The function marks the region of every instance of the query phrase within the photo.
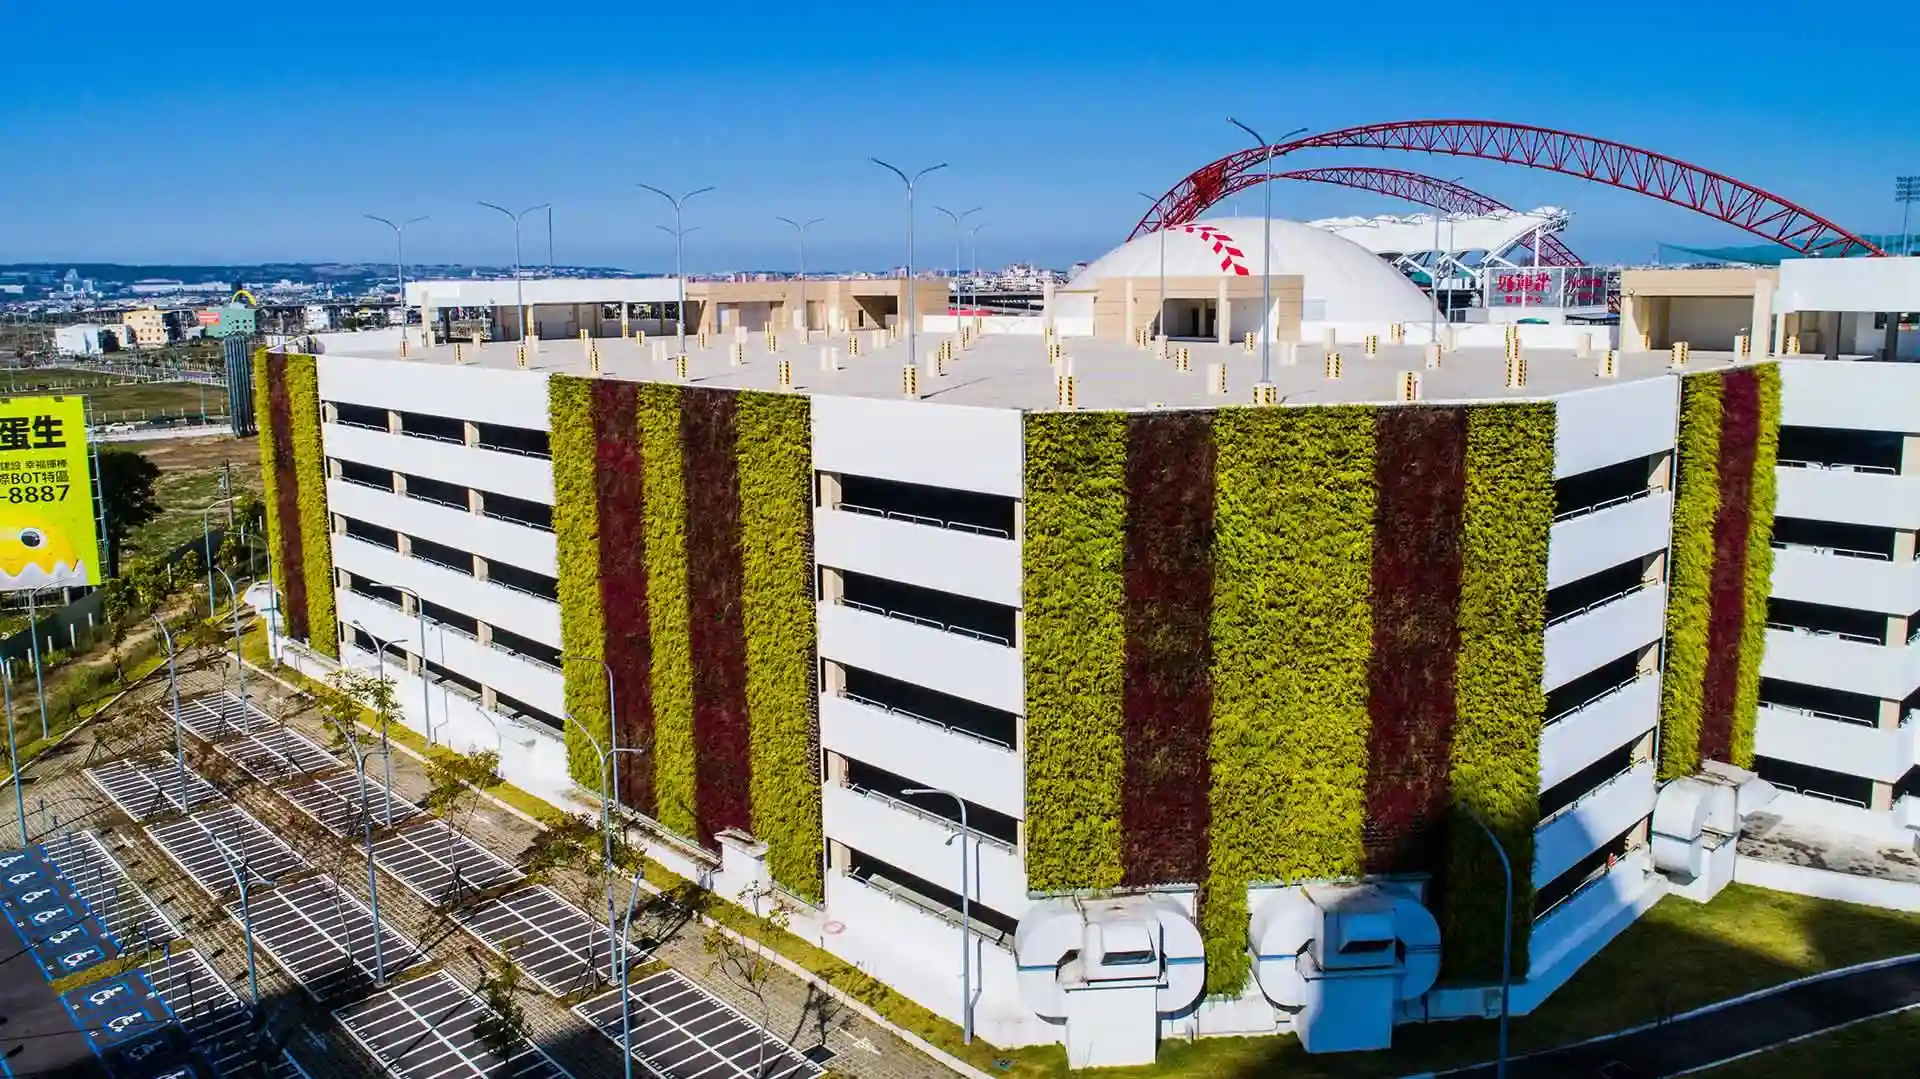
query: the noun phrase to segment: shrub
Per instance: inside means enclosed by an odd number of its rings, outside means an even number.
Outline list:
[[[295,481],[297,487],[301,558],[308,642],[317,652],[338,660],[340,629],[337,621],[330,540],[331,526],[326,484],[325,455],[322,443],[316,357],[309,355],[289,355],[286,359],[285,379],[289,404]]]
[[[651,748],[653,737],[648,589],[648,553],[645,546],[644,478],[638,413],[640,384],[626,380],[594,379],[590,381],[592,426],[594,431],[594,493],[598,526],[598,568],[603,657],[614,674],[614,741],[607,746]],[[655,812],[652,763],[643,756],[622,753],[611,758],[610,769],[615,779],[615,796],[621,804],[650,816]]]
[[[681,432],[687,511],[689,646],[693,657],[692,681],[696,835],[702,843],[712,847],[716,833],[728,829],[752,829],[752,750],[746,691],[746,644],[741,616],[743,584],[738,446],[738,391],[682,388]]]
[[[647,596],[652,654],[653,751],[651,755],[658,820],[667,828],[689,838],[696,834],[693,733],[692,666],[688,617],[686,529],[687,505],[680,435],[681,396],[678,386],[649,382],[641,387],[640,425],[646,501]]]
[[[1773,559],[1771,541],[1776,503],[1776,472],[1781,419],[1781,387],[1779,365],[1770,363],[1757,367],[1761,416],[1755,441],[1744,596],[1745,612],[1740,649],[1740,665],[1732,735],[1732,764],[1751,769],[1754,755],[1754,738]]]
[[[1713,525],[1719,502],[1718,472],[1721,410],[1720,380],[1717,375],[1699,374],[1682,377],[1675,476],[1675,503],[1670,554],[1665,653],[1662,689],[1659,773],[1663,779],[1692,774],[1698,768],[1703,689],[1706,670],[1710,587],[1713,565]]]
[[[595,497],[595,436],[592,419],[592,380],[556,375],[549,379],[550,445],[555,487],[553,519],[558,555],[558,592],[563,652],[582,658],[565,660],[564,699],[567,712],[566,738],[570,776],[583,788],[599,792],[605,781],[598,755],[581,731],[586,731],[604,747],[611,737],[604,672],[597,661],[604,655],[604,621],[601,606],[598,509]]]

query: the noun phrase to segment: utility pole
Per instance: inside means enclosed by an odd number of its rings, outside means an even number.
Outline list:
[[[1909,226],[1911,205],[1916,202],[1920,202],[1920,175],[1896,176],[1895,200],[1903,206],[1901,234],[1901,250],[1903,255],[1912,256],[1914,249]]]

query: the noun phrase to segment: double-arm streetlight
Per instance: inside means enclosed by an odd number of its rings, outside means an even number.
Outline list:
[[[686,352],[686,295],[684,269],[684,237],[690,230],[683,227],[683,213],[685,204],[696,196],[714,190],[712,185],[690,191],[676,198],[668,192],[644,183],[637,183],[638,187],[656,194],[667,200],[674,210],[674,227],[670,230],[663,226],[655,226],[672,235],[675,241],[675,271],[677,290],[676,322],[678,333],[678,355],[684,356]]]
[[[416,610],[419,638],[419,650],[418,655],[421,665],[419,675],[422,687],[423,722],[427,743],[432,746],[435,742],[434,728],[431,720],[429,684],[425,667],[427,638],[423,599],[417,591],[409,587],[369,580],[365,583],[373,586],[384,587],[413,599]]]
[[[615,866],[611,830],[611,806],[613,799],[613,763],[622,752],[641,756],[646,751],[639,747],[603,746],[593,734],[576,721],[570,725],[588,740],[598,759],[598,774],[601,784],[601,821],[609,942],[609,979],[620,992],[622,1030],[621,1045],[626,1079],[632,1077],[631,1006],[627,980],[627,954],[625,928],[616,918],[614,891]]]
[[[779,215],[776,219],[795,228],[798,236],[801,327],[803,344],[809,341],[811,329],[806,287],[807,276],[806,233],[810,227],[825,220],[821,217],[810,218],[803,222]]]
[[[376,718],[379,722],[380,750],[383,758],[386,812],[390,823],[392,814],[393,780],[388,731],[390,718],[386,713],[388,706],[376,709]],[[383,687],[388,683],[384,671],[384,658],[388,643],[373,634],[359,621],[349,621],[349,626],[366,635],[375,645],[378,686]],[[380,696],[384,696],[380,689],[376,689],[376,705],[381,704]]]
[[[551,203],[545,203],[530,207],[516,213],[500,205],[480,200],[480,205],[501,213],[511,220],[514,234],[514,275],[516,287],[516,302],[521,340],[526,340],[528,336],[528,314],[525,306],[521,259],[521,222],[525,216],[538,210],[550,209]]]
[[[43,739],[50,737],[49,721],[43,680],[41,652],[38,633],[37,598],[39,593],[66,586],[50,584],[27,589],[28,623],[32,664],[41,722]]]
[[[343,723],[322,710],[320,716],[340,733],[354,761],[360,802],[370,901],[376,984],[385,983],[377,878],[372,836],[374,815],[371,808],[365,768],[368,752],[361,750],[350,724]],[[389,785],[387,810],[383,826],[392,826],[391,789]],[[386,758],[387,749],[373,750]]]
[[[942,206],[934,206],[935,210],[949,219],[955,228],[955,249],[953,279],[956,283],[963,268],[961,260],[962,256],[962,244],[965,234],[965,219],[982,211],[983,207],[976,206],[957,214]],[[956,310],[961,298],[959,289],[950,289]],[[958,317],[956,313],[956,329],[959,324]]]
[[[901,179],[905,187],[907,208],[907,244],[905,270],[906,293],[904,306],[907,325],[908,366],[917,366],[916,341],[918,326],[917,297],[913,269],[914,243],[914,193],[917,182],[927,174],[948,167],[944,162],[924,168],[910,175],[901,169],[875,157],[869,157],[873,163],[888,170]]]
[[[189,808],[186,793],[186,766],[184,754],[184,737],[175,659],[175,649],[170,630],[157,613],[149,616],[162,634],[167,656],[168,679],[171,701],[171,715],[174,731],[176,771],[176,793],[183,810]]]
[[[224,569],[216,570],[228,586],[233,609],[234,655],[236,670],[237,693],[242,711],[242,729],[245,730],[245,721],[246,697],[244,679],[244,660],[242,648],[241,609],[236,587],[232,578]]]
[[[948,838],[949,843],[958,837],[961,868],[960,889],[962,923],[961,976],[963,1044],[970,1044],[973,1031],[971,977],[970,881],[968,847],[971,832],[967,822],[967,806],[965,800],[953,791],[937,788],[907,788],[901,793],[908,796],[933,795],[951,798],[957,807],[959,815],[959,831]]]
[[[1434,313],[1430,325],[1430,341],[1435,344],[1439,342],[1437,326],[1441,296],[1440,273],[1447,255],[1441,248],[1440,226],[1444,214],[1442,208],[1435,206],[1433,210],[1434,229],[1433,260],[1430,276],[1430,283],[1434,305]],[[1457,184],[1465,178],[1461,175],[1443,182],[1448,185]]]
[[[363,213],[363,217],[385,225],[393,231],[396,242],[396,273],[401,330],[404,337],[408,323],[408,305],[404,290],[405,282],[404,231],[408,226],[428,219],[428,214],[406,219],[397,222],[386,217]]]
[[[969,260],[970,271],[969,284],[970,299],[968,305],[970,310],[977,308],[978,290],[977,286],[978,274],[977,233],[988,226],[988,222],[982,222],[973,226],[969,232],[969,249],[971,256]]]
[[[1261,361],[1261,384],[1271,384],[1270,350],[1272,313],[1271,308],[1271,200],[1272,160],[1275,147],[1252,128],[1230,116],[1228,121],[1247,133],[1265,149],[1262,183],[1263,197],[1263,234],[1261,258],[1262,272]],[[1302,127],[1283,135],[1280,141],[1285,141],[1309,129]]]

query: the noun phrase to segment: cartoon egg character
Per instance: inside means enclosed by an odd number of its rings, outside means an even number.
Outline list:
[[[74,582],[84,578],[84,568],[79,565],[79,557],[71,541],[61,534],[43,525],[35,524],[20,528],[0,530],[0,586],[36,586]]]

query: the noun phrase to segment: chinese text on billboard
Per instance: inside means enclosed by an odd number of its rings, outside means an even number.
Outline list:
[[[79,397],[0,398],[0,591],[17,591],[48,586],[77,586],[101,583],[103,575],[96,534],[83,399]]]

